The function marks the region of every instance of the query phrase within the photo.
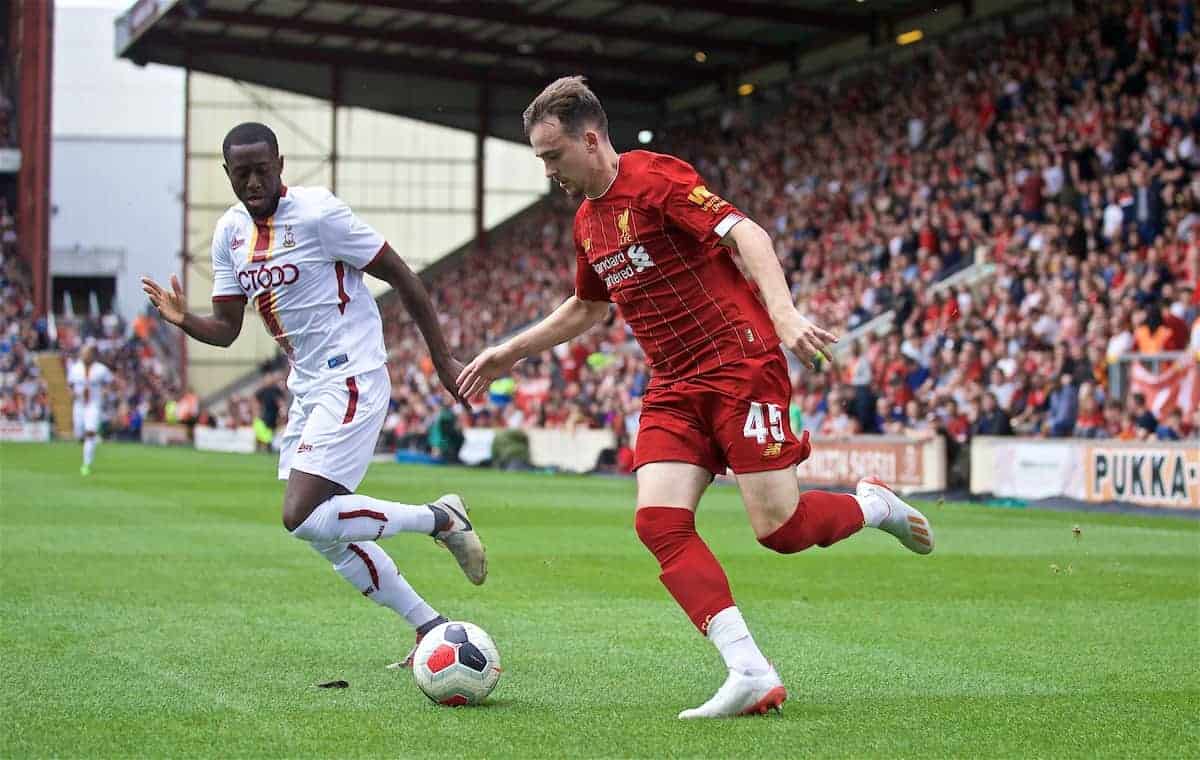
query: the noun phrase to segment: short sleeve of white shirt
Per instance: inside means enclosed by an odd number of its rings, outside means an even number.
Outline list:
[[[382,235],[356,217],[347,204],[331,195],[323,206],[319,223],[319,233],[322,244],[326,252],[332,259],[343,261],[358,269],[364,269],[378,256],[386,242]]]
[[[228,228],[219,221],[213,237],[211,252],[213,280],[212,300],[220,300],[236,297],[245,299],[246,296],[239,284],[228,242]]]

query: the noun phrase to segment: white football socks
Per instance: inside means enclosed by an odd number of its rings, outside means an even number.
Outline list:
[[[98,437],[86,437],[83,443],[83,464],[88,467],[92,465],[98,441]]]
[[[335,570],[365,596],[401,615],[415,628],[437,617],[438,613],[423,600],[400,573],[392,559],[374,540],[404,532],[413,532],[431,535],[435,528],[435,514],[428,506],[395,503],[357,494],[333,496],[318,506],[291,535],[310,542],[314,549],[332,563]]]
[[[356,541],[351,543],[313,542],[313,548],[332,563],[335,570],[363,594],[375,602],[396,612],[415,628],[437,617],[438,613],[423,600],[399,572],[390,556],[373,541]]]
[[[735,605],[721,611],[708,622],[707,637],[716,646],[728,668],[747,675],[760,675],[768,672],[771,666],[759,649],[753,639],[740,612]]]
[[[295,537],[312,542],[339,543],[354,541],[371,541],[391,536],[401,532],[413,532],[431,535],[435,528],[435,515],[427,505],[410,505],[386,501],[358,494],[346,494],[332,497],[315,508],[305,521],[291,533]]]

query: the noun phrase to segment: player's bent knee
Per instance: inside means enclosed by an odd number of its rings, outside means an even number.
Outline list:
[[[773,534],[792,517],[797,507],[795,503],[786,505],[781,503],[777,504],[767,502],[763,503],[750,505],[748,511],[752,527],[755,533],[756,539],[762,544],[767,537]]]
[[[336,565],[340,564],[350,552],[345,543],[326,541],[314,541],[310,543],[314,550]]]
[[[757,540],[764,547],[781,554],[791,554],[803,551],[817,544],[814,538],[801,537],[798,541],[791,537],[779,535],[777,531],[765,536],[759,536]]]
[[[303,508],[299,506],[285,503],[282,512],[282,521],[285,528],[289,533],[294,533],[306,520],[313,510],[313,508]]]
[[[283,511],[282,518],[283,527],[290,533],[293,533],[302,524],[303,520],[296,519],[293,514],[286,510]]]

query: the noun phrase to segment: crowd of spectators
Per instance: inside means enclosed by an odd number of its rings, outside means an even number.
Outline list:
[[[960,443],[977,433],[1172,439],[1200,434],[1200,411],[1162,408],[1157,416],[1132,394],[1120,399],[1110,391],[1110,367],[1125,354],[1199,350],[1200,169],[1200,65],[1190,3],[1077,4],[1077,14],[928,49],[904,65],[876,66],[836,82],[796,82],[787,90],[786,107],[752,125],[739,117],[673,131],[657,148],[691,160],[711,187],[745,210],[772,234],[798,305],[816,322],[843,334],[889,311],[895,315],[889,334],[863,337],[827,372],[795,371],[792,424],[825,436],[870,433],[945,436]],[[573,290],[572,203],[558,198],[434,279],[431,287],[450,340],[463,359],[549,312]],[[646,368],[623,323],[618,319],[517,368],[512,379],[499,382],[468,424],[611,427],[622,435],[634,432]],[[442,403],[421,343],[397,301],[386,303],[396,411],[389,423],[400,437],[428,425]],[[945,279],[975,263],[991,265],[977,276],[946,287]]]
[[[7,198],[0,196],[0,311],[0,420],[41,421],[51,419],[48,390],[37,363],[36,353],[50,346],[45,323],[35,319],[30,274],[17,254],[15,221],[8,207]]]

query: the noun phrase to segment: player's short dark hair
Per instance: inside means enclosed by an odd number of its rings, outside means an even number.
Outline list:
[[[590,125],[603,135],[608,135],[608,119],[600,100],[588,86],[583,76],[576,75],[561,78],[548,85],[532,102],[523,113],[524,132],[528,137],[533,125],[551,116],[557,117],[565,133],[577,137]]]
[[[237,125],[228,132],[223,141],[222,148],[223,157],[227,160],[230,148],[237,145],[251,145],[259,143],[266,143],[277,157],[279,153],[277,139],[275,134],[270,128],[263,124],[255,122],[246,122]]]

